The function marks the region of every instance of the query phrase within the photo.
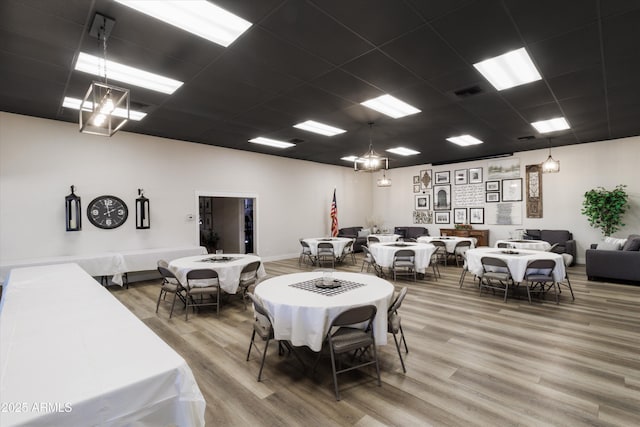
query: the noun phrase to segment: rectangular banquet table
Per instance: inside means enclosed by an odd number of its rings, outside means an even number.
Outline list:
[[[0,412],[0,426],[23,426],[203,426],[205,403],[191,370],[183,358],[163,341],[104,288],[76,264],[55,265],[13,269],[4,290],[0,306],[0,395],[5,411]]]

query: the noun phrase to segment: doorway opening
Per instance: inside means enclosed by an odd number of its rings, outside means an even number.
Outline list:
[[[255,239],[254,217],[255,203],[255,198],[244,197],[212,196],[198,196],[199,216],[199,237],[200,245],[206,247],[210,254],[220,250],[224,253],[254,253]]]

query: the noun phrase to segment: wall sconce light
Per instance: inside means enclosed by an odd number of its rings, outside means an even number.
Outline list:
[[[71,194],[65,197],[66,226],[66,231],[81,231],[81,198],[74,193],[74,185],[71,185]]]
[[[138,194],[140,197],[136,199],[136,229],[150,229],[150,204],[149,199],[144,196],[144,189],[138,189]]]

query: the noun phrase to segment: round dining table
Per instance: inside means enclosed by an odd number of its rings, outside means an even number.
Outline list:
[[[392,242],[373,244],[369,249],[375,259],[377,264],[384,268],[392,268],[394,255],[398,250],[407,249],[412,249],[415,253],[415,264],[416,272],[424,274],[429,266],[431,258],[436,249],[436,248],[433,244],[425,243],[403,242],[405,243]]]
[[[311,272],[288,274],[267,279],[256,286],[254,293],[262,302],[270,314],[276,340],[285,340],[296,346],[307,346],[315,352],[319,352],[332,321],[340,313],[350,308],[366,305],[376,305],[377,311],[373,326],[376,345],[385,345],[387,341],[387,310],[394,292],[394,286],[389,282],[376,276],[367,274],[342,272],[334,271],[331,279],[336,281],[337,288],[325,289],[315,286],[323,283],[323,272]]]
[[[507,264],[512,277],[515,282],[520,284],[524,279],[527,265],[530,261],[542,259],[549,259],[555,261],[555,267],[553,271],[553,277],[556,282],[563,282],[565,275],[565,265],[562,255],[556,253],[536,250],[518,249],[519,250],[486,247],[471,249],[466,252],[467,269],[476,276],[482,276],[483,269],[481,261],[482,257],[492,257],[504,260]]]
[[[394,242],[398,240],[401,236],[398,234],[383,233],[379,234],[371,234],[367,237],[374,237],[378,238],[379,242],[385,243],[388,242]]]
[[[421,243],[430,243],[435,240],[442,241],[445,245],[447,252],[451,254],[454,253],[456,245],[461,241],[469,241],[471,244],[470,248],[474,248],[476,243],[476,239],[474,238],[463,237],[451,236],[422,236],[417,238],[417,241]]]
[[[235,294],[238,290],[242,269],[247,265],[255,261],[261,261],[260,257],[250,254],[208,254],[179,258],[169,262],[169,268],[174,274],[180,282],[186,285],[186,276],[189,271],[197,269],[211,269],[216,271],[221,289],[227,293],[231,294]],[[266,272],[262,263],[261,263],[257,271],[257,275],[259,279],[266,277]],[[198,287],[199,283],[197,283],[194,286]],[[201,285],[206,287],[206,283]]]
[[[318,244],[323,242],[330,243],[333,247],[335,256],[338,257],[342,254],[344,248],[349,241],[353,241],[353,238],[337,237],[322,237],[318,238],[304,238],[303,240],[309,245],[311,252],[313,256],[317,256],[317,250]]]
[[[497,240],[495,246],[498,247],[498,244],[507,244],[508,248],[517,249],[529,249],[534,250],[547,251],[551,248],[551,244],[545,241],[541,240]]]

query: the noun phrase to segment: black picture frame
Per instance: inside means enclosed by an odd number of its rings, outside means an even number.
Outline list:
[[[485,202],[488,203],[496,203],[500,202],[500,193],[498,192],[489,192],[485,193]]]
[[[455,185],[464,185],[468,184],[468,169],[462,169],[458,170],[454,170],[454,181]]]
[[[454,220],[454,224],[466,224],[467,222],[467,209],[465,208],[456,208],[453,210]]]
[[[431,168],[426,170],[421,170],[420,173],[419,178],[419,182],[421,186],[421,190],[423,191],[430,190],[432,187],[432,172]]]
[[[469,184],[481,184],[483,181],[483,169],[482,167],[478,167],[476,168],[469,168]]]
[[[414,197],[414,209],[417,210],[430,210],[431,208],[430,194],[416,194]]]
[[[450,222],[450,211],[437,211],[435,212],[434,213],[434,220],[435,224],[449,224]]]
[[[419,184],[420,182],[420,176],[413,176],[413,184]]]
[[[444,185],[433,185],[433,210],[441,211],[444,210],[451,210],[451,184],[446,184]]]
[[[439,172],[435,172],[435,179],[433,184],[436,185],[450,184],[450,171],[441,171]]]
[[[494,180],[492,181],[486,181],[485,186],[485,191],[489,192],[490,191],[500,191],[500,181]]]
[[[501,198],[503,202],[514,202],[523,200],[522,183],[522,178],[513,178],[511,179],[503,179],[501,185],[502,189],[501,194]]]
[[[484,208],[469,208],[469,224],[484,224]]]

